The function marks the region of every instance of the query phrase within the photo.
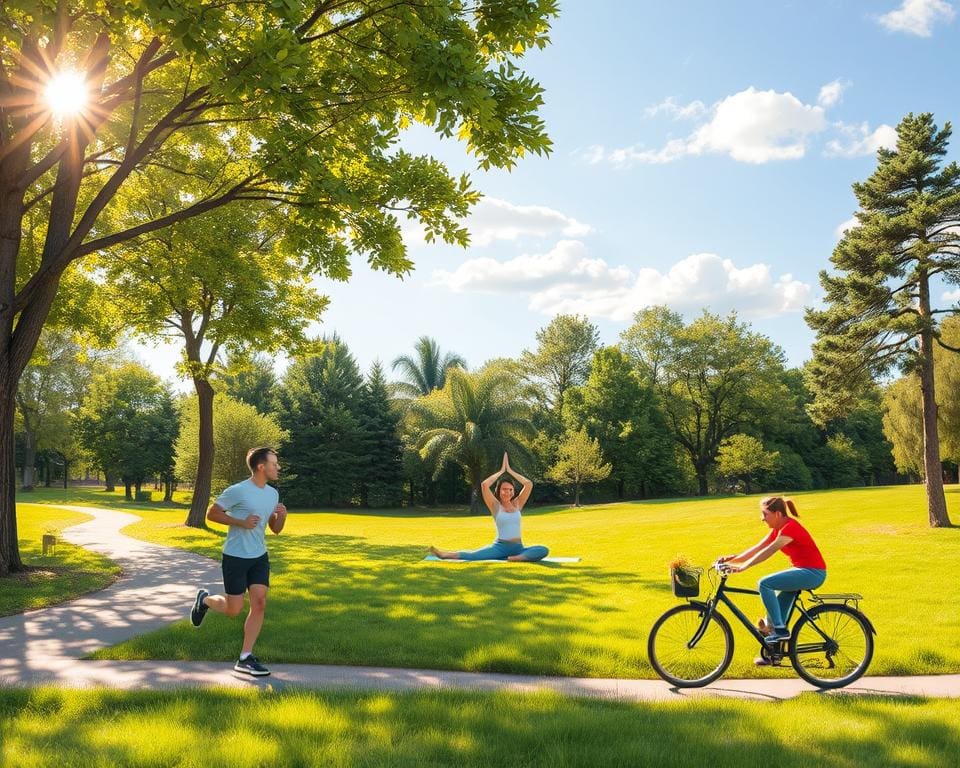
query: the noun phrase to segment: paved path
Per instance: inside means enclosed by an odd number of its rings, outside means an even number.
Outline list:
[[[721,680],[703,689],[679,691],[658,680],[562,678],[429,670],[282,664],[271,665],[272,676],[255,680],[232,671],[232,663],[147,661],[81,661],[80,656],[185,618],[197,586],[219,584],[219,565],[210,559],[184,551],[139,541],[119,533],[121,528],[140,519],[132,514],[86,507],[64,507],[95,516],[92,520],[66,530],[63,538],[108,556],[121,565],[124,576],[108,589],[56,606],[0,619],[0,686],[57,685],[76,688],[102,686],[131,690],[204,686],[295,687],[398,691],[433,689],[465,689],[483,691],[518,691],[551,690],[567,695],[620,700],[668,700],[704,696],[780,700],[817,690],[798,679]],[[842,693],[931,696],[960,698],[960,675],[907,677],[867,677],[844,689]]]

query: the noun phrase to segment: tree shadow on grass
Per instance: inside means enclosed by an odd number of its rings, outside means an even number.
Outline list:
[[[242,745],[245,762],[282,765],[428,765],[497,766],[616,765],[673,767],[692,765],[734,766],[767,764],[774,753],[778,766],[840,768],[861,765],[954,765],[958,728],[941,705],[931,717],[923,700],[884,701],[866,697],[806,697],[777,705],[713,699],[681,702],[675,705],[577,700],[547,695],[491,694],[445,691],[396,695],[386,692],[351,693],[194,691],[190,692],[79,692],[39,689],[0,691],[0,731],[8,735],[6,748],[29,764],[114,765],[175,764],[188,754],[196,765],[226,764]],[[785,723],[825,724],[801,734]]]
[[[628,652],[611,648],[597,628],[619,614],[619,628],[631,627],[631,618],[617,600],[618,591],[663,587],[629,572],[605,570],[583,563],[550,567],[529,563],[477,563],[454,565],[423,561],[423,547],[372,544],[356,536],[314,534],[271,541],[271,585],[265,623],[257,654],[274,663],[318,663],[544,674],[610,676],[615,671],[635,677],[646,664],[641,636]],[[126,643],[116,651],[97,654],[98,658],[229,658],[235,653],[241,621],[210,614],[200,633],[185,624]]]

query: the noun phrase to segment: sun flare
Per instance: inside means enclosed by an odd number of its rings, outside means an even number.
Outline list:
[[[88,99],[88,91],[86,81],[82,74],[74,71],[63,71],[56,74],[49,80],[45,92],[45,99],[51,111],[56,115],[62,117],[69,117],[78,113],[85,107]]]

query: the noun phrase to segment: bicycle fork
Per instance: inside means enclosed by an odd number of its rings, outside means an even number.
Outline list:
[[[716,606],[716,599],[714,598],[704,603],[697,601],[689,601],[693,604],[704,608],[702,618],[699,626],[693,636],[687,643],[688,649],[693,649],[704,635],[715,612]]]

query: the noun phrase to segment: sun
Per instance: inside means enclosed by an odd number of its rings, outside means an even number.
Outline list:
[[[78,72],[66,70],[55,74],[48,82],[44,95],[48,106],[53,113],[60,117],[70,117],[82,111],[88,102],[88,88],[84,76]]]

